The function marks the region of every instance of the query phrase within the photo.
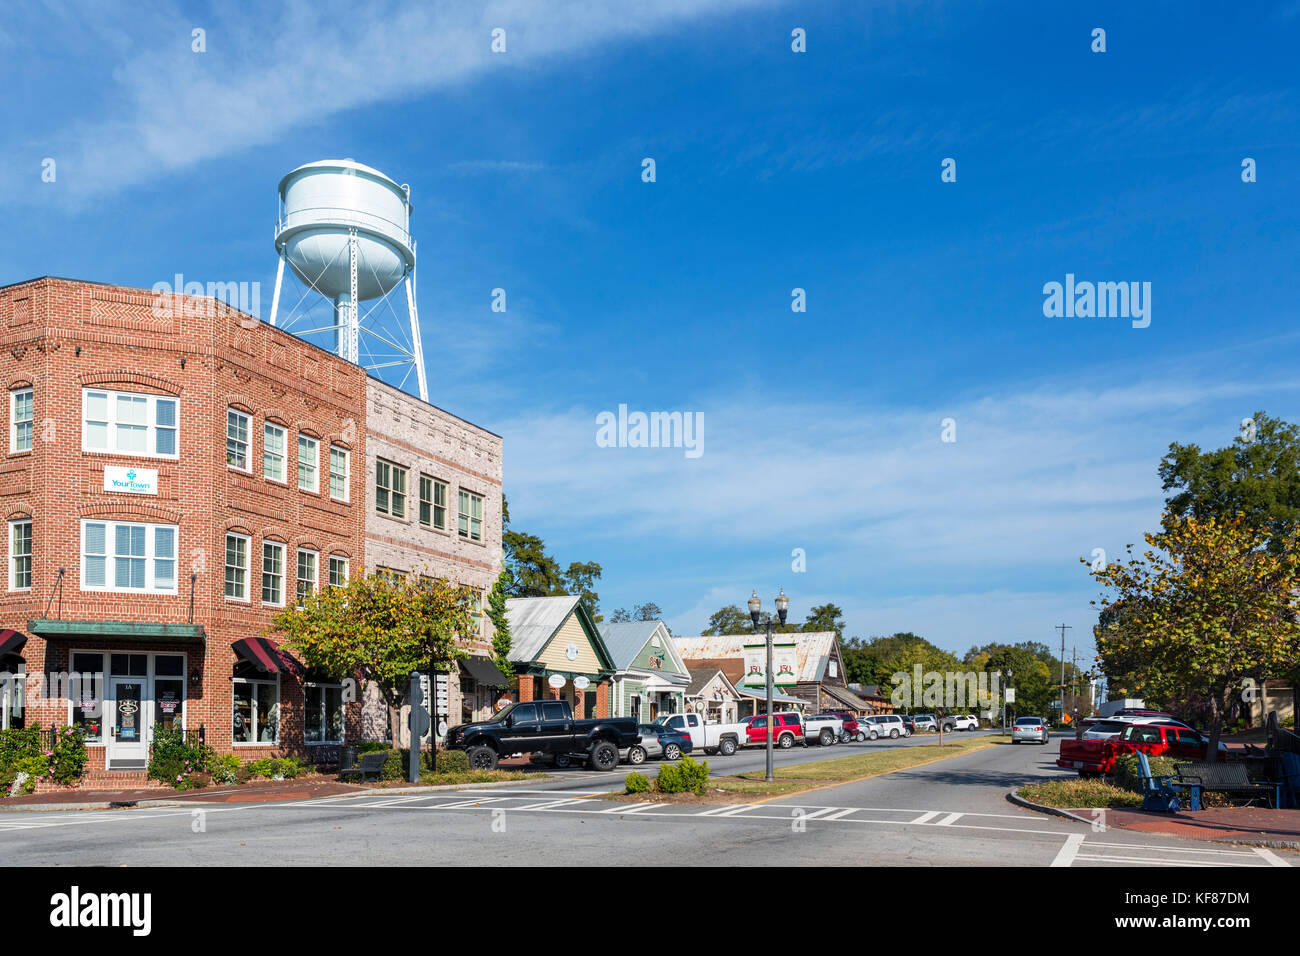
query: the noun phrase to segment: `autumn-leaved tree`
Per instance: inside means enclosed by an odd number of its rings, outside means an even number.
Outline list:
[[[270,631],[281,635],[285,644],[309,669],[341,677],[357,675],[378,688],[388,709],[393,741],[399,740],[399,712],[413,671],[426,671],[432,666],[443,670],[467,654],[458,646],[457,637],[472,632],[471,601],[474,589],[415,575],[395,579],[385,575],[371,574],[351,579],[346,585],[324,588],[307,597],[303,608],[288,607],[273,616]]]
[[[1172,701],[1201,698],[1208,702],[1211,754],[1215,749],[1234,694],[1240,694],[1247,679],[1257,680],[1293,670],[1300,661],[1300,630],[1296,618],[1296,592],[1300,585],[1300,558],[1293,535],[1279,545],[1268,529],[1240,514],[1227,518],[1164,515],[1164,532],[1144,536],[1150,548],[1137,558],[1129,546],[1127,559],[1089,573],[1113,594],[1101,597],[1102,625],[1097,631],[1097,651],[1106,674],[1128,675],[1155,696]]]

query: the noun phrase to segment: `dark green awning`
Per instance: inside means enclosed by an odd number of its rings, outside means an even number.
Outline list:
[[[28,621],[28,629],[31,634],[47,639],[95,637],[133,643],[159,643],[163,642],[201,645],[205,643],[205,632],[202,625],[159,622],[132,622],[97,620],[36,619]]]

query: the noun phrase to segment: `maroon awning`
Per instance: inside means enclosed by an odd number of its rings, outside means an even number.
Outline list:
[[[18,653],[27,642],[27,635],[12,629],[0,629],[0,656]]]
[[[232,646],[238,656],[258,669],[271,674],[283,672],[295,672],[302,668],[297,661],[281,649],[273,639],[258,637],[236,641]]]

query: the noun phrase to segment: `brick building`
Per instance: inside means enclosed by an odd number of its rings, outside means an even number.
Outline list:
[[[0,288],[0,367],[9,396],[0,496],[6,523],[6,586],[0,590],[0,671],[27,677],[5,681],[0,723],[80,724],[90,733],[90,783],[143,782],[149,736],[156,727],[202,728],[207,743],[247,758],[288,753],[320,760],[332,745],[361,737],[361,705],[346,703],[337,676],[310,674],[266,636],[272,616],[299,595],[373,567],[416,570],[404,557],[418,553],[432,572],[485,588],[495,576],[500,550],[500,439],[480,431],[410,396],[369,380],[361,368],[215,300],[47,277]],[[480,539],[467,542],[449,533],[432,544],[403,538],[389,522],[372,522],[380,489],[376,455],[368,449],[367,415],[372,407],[381,413],[380,448],[390,464],[424,442],[450,495],[471,487],[478,496]],[[421,488],[414,476],[410,504],[418,527]],[[103,674],[102,679],[67,683],[69,673]]]
[[[492,625],[483,612],[486,594],[500,574],[502,558],[502,438],[378,380],[366,380],[367,472],[374,478],[367,484],[365,570],[440,577],[475,589],[476,633],[464,644],[469,656],[449,678],[448,720],[453,724],[489,717],[508,682],[492,662]],[[367,694],[364,722],[367,737],[383,738],[389,717],[377,693]]]

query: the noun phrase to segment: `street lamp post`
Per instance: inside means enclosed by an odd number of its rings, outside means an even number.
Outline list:
[[[770,615],[766,622],[766,714],[765,718],[767,730],[766,751],[766,782],[774,782],[774,748],[773,689],[773,625]],[[754,589],[748,603],[749,610],[755,631],[759,628],[762,603]],[[774,601],[781,625],[786,624],[789,601],[782,588]]]

